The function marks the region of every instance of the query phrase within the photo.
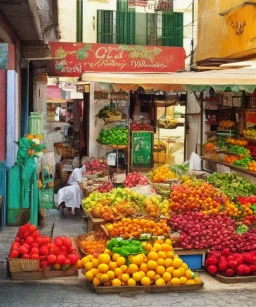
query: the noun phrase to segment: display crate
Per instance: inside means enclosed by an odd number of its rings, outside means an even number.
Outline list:
[[[165,292],[182,291],[186,291],[199,290],[203,288],[204,284],[203,282],[200,284],[190,285],[170,286],[120,286],[116,287],[112,286],[101,286],[95,287],[90,283],[87,280],[86,283],[88,287],[92,292],[101,293],[120,293],[131,292],[135,292],[140,291],[138,292],[157,293]]]
[[[43,189],[39,190],[39,208],[44,209],[50,209],[54,207],[54,192],[53,188],[49,188],[47,189]]]
[[[207,250],[185,250],[177,248],[178,249],[174,249],[176,254],[186,263],[191,270],[202,270],[205,261],[205,257]]]

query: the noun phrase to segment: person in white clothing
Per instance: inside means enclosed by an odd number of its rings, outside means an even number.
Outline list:
[[[61,188],[58,192],[57,197],[58,207],[61,207],[62,204],[65,203],[65,207],[70,208],[71,208],[71,211],[72,215],[75,215],[75,209],[80,207],[83,197],[84,199],[84,194],[80,186],[81,186],[83,171],[84,173],[86,169],[84,164],[83,167],[74,169],[69,178],[67,182],[68,186]]]

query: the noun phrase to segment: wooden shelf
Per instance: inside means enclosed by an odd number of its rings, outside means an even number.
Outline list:
[[[220,161],[213,160],[208,158],[203,158],[205,157],[201,158],[206,161],[211,162],[222,165],[226,166],[233,169],[244,173],[250,175],[254,177],[256,177],[256,172],[249,171],[243,168],[237,167],[227,163]]]

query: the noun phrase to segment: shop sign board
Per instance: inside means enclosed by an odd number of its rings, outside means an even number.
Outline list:
[[[148,46],[107,44],[83,43],[73,43],[49,42],[54,60],[48,65],[48,72],[49,76],[79,77],[86,72],[141,73],[153,73],[160,72],[165,73],[170,72],[174,72],[185,69],[185,51],[183,47]]]
[[[46,93],[46,98],[62,98],[61,93],[61,88],[60,88],[56,86],[47,86]]]
[[[147,7],[147,0],[128,0],[128,7]]]
[[[90,85],[88,84],[85,84],[81,85],[76,85],[76,91],[82,93],[89,93],[90,91]]]
[[[145,131],[139,131],[137,132],[132,132],[132,166],[135,167],[146,167],[144,168],[152,167],[153,163],[153,155],[152,151],[153,147],[153,132]]]
[[[173,9],[173,0],[160,0],[159,2],[155,4],[155,11],[171,11],[172,13]]]

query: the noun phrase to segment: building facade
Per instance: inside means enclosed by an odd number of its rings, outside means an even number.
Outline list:
[[[196,62],[202,63],[209,59],[232,59],[239,60],[254,57],[256,53],[256,22],[256,1],[232,0],[198,0],[198,38],[196,54]]]

